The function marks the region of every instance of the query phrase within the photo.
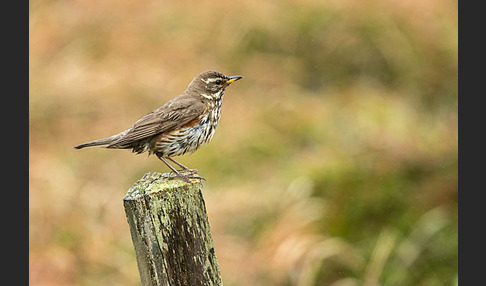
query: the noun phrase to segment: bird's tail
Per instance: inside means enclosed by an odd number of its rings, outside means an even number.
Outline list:
[[[110,137],[97,140],[96,140],[82,144],[75,146],[74,149],[81,149],[87,147],[99,146],[106,145],[112,142],[113,142],[117,135]]]

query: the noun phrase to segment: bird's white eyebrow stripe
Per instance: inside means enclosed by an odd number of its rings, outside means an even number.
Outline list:
[[[221,80],[221,78],[217,77],[219,78],[209,78],[206,80],[202,78],[200,79],[207,84],[210,82],[214,82],[218,80]]]

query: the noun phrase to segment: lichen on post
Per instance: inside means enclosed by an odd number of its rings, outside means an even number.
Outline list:
[[[137,263],[143,285],[223,285],[214,249],[204,200],[202,194],[202,182],[198,179],[194,179],[187,183],[179,179],[168,179],[168,174],[152,173],[146,174],[129,189],[123,200],[137,259]]]

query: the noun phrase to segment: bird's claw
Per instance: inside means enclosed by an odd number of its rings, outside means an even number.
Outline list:
[[[197,173],[197,169],[188,169],[189,172],[186,172],[186,170],[181,170],[179,173],[179,174],[172,172],[169,173],[168,179],[172,179],[179,178],[183,180],[184,181],[189,183],[191,181],[188,179],[198,179],[206,181],[206,179],[198,175],[196,175]]]

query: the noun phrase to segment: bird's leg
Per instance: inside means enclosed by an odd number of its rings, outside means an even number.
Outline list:
[[[162,157],[157,156],[159,157],[158,158],[166,164],[172,171],[173,172],[183,180],[186,182],[189,182],[189,179],[185,176],[184,176],[178,171],[173,167]]]
[[[168,159],[186,171],[188,171],[193,174],[193,173],[197,173],[198,170],[196,169],[190,169],[182,164],[178,162],[174,159],[170,157],[167,157],[167,159]]]
[[[167,158],[169,159],[180,166],[186,168],[188,171],[192,172],[187,175],[183,175],[172,166],[162,157],[157,156],[159,157],[158,158],[166,164],[175,174],[186,182],[190,182],[189,179],[189,178],[193,179],[195,178],[196,179],[205,180],[204,178],[197,175],[196,174],[195,176],[193,171],[198,171],[196,170],[189,169],[176,161],[168,157]]]
[[[186,175],[186,178],[194,178],[198,179],[205,180],[205,178],[198,176],[200,175],[194,175],[196,174],[198,170],[196,169],[190,169],[182,164],[178,162],[174,159],[170,157],[167,157],[167,159],[171,160],[171,161],[179,166],[189,173],[190,174]]]

